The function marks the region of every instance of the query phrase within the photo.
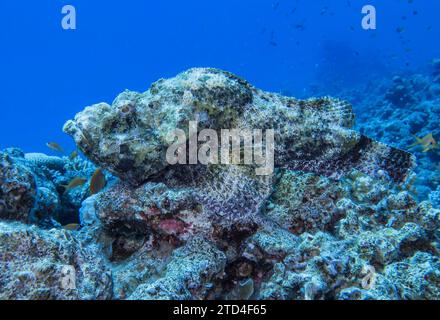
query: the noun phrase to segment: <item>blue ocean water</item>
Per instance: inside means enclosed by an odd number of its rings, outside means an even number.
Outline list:
[[[397,72],[422,69],[432,59],[440,55],[440,1],[430,0],[367,0],[281,0],[163,1],[130,0],[121,2],[75,0],[69,1],[15,1],[1,0],[0,5],[0,111],[0,149],[13,146],[22,148],[26,152],[42,151],[50,153],[44,145],[49,141],[56,141],[68,149],[73,147],[73,142],[61,130],[64,122],[86,106],[100,101],[111,102],[118,93],[125,89],[146,91],[151,83],[162,77],[170,77],[191,67],[207,66],[220,68],[236,73],[262,89],[303,97],[314,95],[313,87],[320,86],[320,93],[334,93],[331,85],[336,79],[348,87]],[[367,4],[375,5],[377,12],[377,30],[364,30],[361,25],[362,17],[361,8]],[[77,10],[77,30],[64,30],[61,26],[62,6],[72,4]]]

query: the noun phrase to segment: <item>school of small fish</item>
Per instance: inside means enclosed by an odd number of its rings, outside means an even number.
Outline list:
[[[107,181],[102,169],[98,168],[94,173],[90,181],[90,185],[89,189],[90,195],[94,195],[100,192],[106,187]],[[74,177],[68,184],[63,186],[64,188],[64,193],[67,193],[72,190],[85,185],[89,179],[82,177]],[[63,147],[59,144],[55,142],[50,142],[45,145],[52,150],[60,153],[64,153]],[[79,155],[77,150],[73,150],[69,156],[69,161],[74,161]]]
[[[276,13],[284,12],[287,18],[296,20],[291,23],[291,29],[294,31],[302,32],[306,31],[306,20],[295,16],[297,16],[300,8],[299,1],[297,0],[292,5],[289,1],[289,4],[279,1],[272,3],[272,10]],[[412,52],[412,48],[408,46],[411,44],[405,37],[404,35],[407,31],[407,26],[403,25],[399,25],[395,27],[395,33],[397,34],[398,38],[402,45],[404,53]],[[412,17],[418,17],[420,13],[419,9],[412,7],[415,1],[409,0],[407,2],[410,7],[408,13],[401,16],[401,22],[409,22]],[[336,15],[335,11],[327,3],[323,3],[322,7],[320,8],[318,12],[320,16],[330,16],[332,17]],[[267,43],[272,47],[275,48],[279,47],[279,43],[277,39],[278,38],[275,30],[270,31],[270,38]],[[264,26],[259,34],[264,35],[267,31],[271,29],[269,26]],[[347,0],[345,6],[352,10],[352,4],[350,0]],[[356,31],[357,28],[353,25],[349,25],[348,30],[352,32]],[[428,33],[432,30],[432,25],[425,26]],[[296,40],[297,36],[294,36],[295,43],[299,46],[301,41]],[[372,33],[370,38],[373,39],[376,37],[376,33]],[[406,66],[410,66],[410,62],[406,62]],[[393,56],[397,56],[397,54],[393,54]]]

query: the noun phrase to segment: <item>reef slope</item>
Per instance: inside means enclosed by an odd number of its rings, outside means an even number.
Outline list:
[[[439,225],[440,212],[428,202],[416,202],[405,180],[414,165],[414,159],[410,154],[375,141],[353,130],[354,116],[351,106],[345,102],[330,98],[299,100],[261,91],[230,73],[214,69],[192,69],[171,79],[157,81],[146,93],[124,92],[110,105],[103,103],[88,107],[65,125],[64,130],[73,136],[78,146],[95,165],[104,168],[120,178],[98,194],[85,199],[80,210],[81,229],[77,231],[49,230],[12,221],[33,222],[22,218],[16,205],[10,205],[0,225],[2,275],[0,279],[8,298],[149,299],[440,299]],[[197,120],[201,129],[275,129],[275,170],[267,176],[257,176],[254,165],[169,165],[164,156],[170,143],[166,138],[169,131],[179,128],[185,130],[191,120]],[[22,192],[32,200],[37,189],[53,176],[59,181],[72,174],[71,165],[51,166],[49,178],[41,174],[49,168],[40,163],[36,166],[17,151],[0,164],[4,176],[11,180],[11,170],[19,166],[31,175]],[[76,290],[64,293],[52,284],[59,282],[59,268],[66,264],[75,266],[78,281]],[[48,261],[53,282],[46,283],[33,273],[39,261]],[[3,186],[0,200],[12,203],[13,195]],[[28,291],[20,284],[30,280],[37,291]],[[85,161],[83,175],[90,176],[88,168],[94,166]],[[23,266],[32,271],[23,276],[18,272]],[[26,202],[25,211],[34,212],[31,203]],[[60,247],[61,256],[52,254],[55,247]],[[51,293],[40,297],[35,292]],[[26,245],[18,246],[21,237]]]

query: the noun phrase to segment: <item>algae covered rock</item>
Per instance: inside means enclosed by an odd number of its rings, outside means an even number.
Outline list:
[[[83,246],[69,231],[59,230],[43,231],[34,226],[27,226],[16,223],[9,224],[0,222],[0,288],[0,298],[4,299],[67,300],[75,299],[110,299],[112,295],[112,280],[110,270],[105,266],[100,254],[93,246]]]
[[[193,196],[191,190],[180,190],[167,188],[165,184],[157,183],[148,183],[136,188],[131,187],[125,183],[118,183],[107,191],[97,196],[95,208],[96,208],[96,215],[107,229],[114,233],[139,234],[148,234],[152,229],[160,231],[165,234],[181,235],[189,231],[190,224],[184,222],[184,216],[190,214],[189,211],[194,211],[196,215],[199,210],[198,205]]]
[[[0,153],[0,219],[13,220],[25,222],[29,222],[31,211],[33,208],[37,196],[36,183],[32,172],[24,166],[17,163],[6,153]]]
[[[140,285],[129,298],[131,300],[176,300],[201,299],[206,298],[207,294],[212,286],[212,282],[223,275],[226,259],[225,255],[210,243],[200,238],[195,238],[184,246],[175,250],[162,276],[157,280],[149,284]]]
[[[269,218],[276,222],[281,226],[297,234],[327,230],[331,229],[341,217],[342,213],[337,206],[337,202],[342,198],[345,192],[340,184],[318,175],[301,172],[287,171],[283,175],[279,182],[275,185],[275,191],[270,200],[269,207],[265,214]]]
[[[440,276],[440,269],[439,258],[428,253],[422,252],[418,252],[413,256],[400,262],[393,263],[387,266],[382,274],[378,274],[373,286],[367,290],[359,287],[352,287],[343,289],[339,294],[338,299],[349,300],[440,300],[440,294],[439,286]]]
[[[395,263],[390,265],[385,268],[385,276],[396,286],[398,293],[400,299],[419,300],[425,299],[428,300],[440,300],[440,261],[439,257],[431,255],[427,253],[418,252],[412,257],[401,262]]]
[[[90,184],[87,182],[74,188],[67,190],[66,186],[73,180],[77,178],[89,180],[97,168],[88,161],[79,157],[64,157],[50,156],[40,153],[25,153],[18,149],[10,148],[0,152],[0,219],[19,221],[30,224],[35,224],[43,228],[51,228],[78,222],[78,211],[81,206],[82,201],[88,197]],[[113,178],[108,175],[109,184],[113,183]]]

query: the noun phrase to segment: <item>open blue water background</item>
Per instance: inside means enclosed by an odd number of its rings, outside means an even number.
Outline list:
[[[57,1],[50,0],[30,1],[0,0],[0,149],[13,146],[22,148],[26,152],[50,152],[45,146],[46,142],[55,141],[69,149],[74,148],[71,139],[61,132],[63,124],[86,106],[103,101],[110,103],[124,89],[146,91],[151,83],[162,77],[171,77],[187,68],[205,66],[226,69],[243,77],[262,89],[304,97],[311,96],[310,86],[317,83],[324,87],[333,77],[348,86],[404,70],[416,70],[423,67],[433,58],[440,56],[440,0],[282,0],[278,1],[260,0],[187,0],[133,0],[119,1],[85,0]],[[361,26],[361,7],[367,4],[375,5],[377,10],[377,31],[364,31]],[[68,3],[77,8],[77,30],[63,30],[61,26],[61,8]]]

